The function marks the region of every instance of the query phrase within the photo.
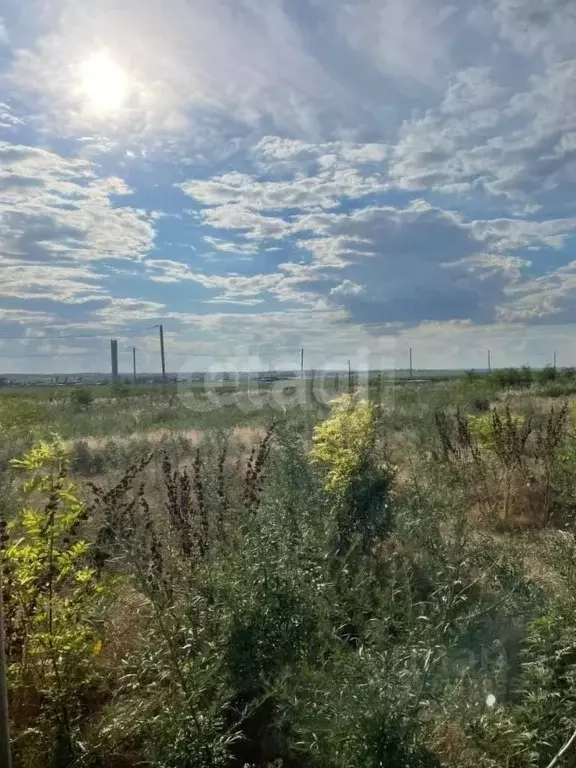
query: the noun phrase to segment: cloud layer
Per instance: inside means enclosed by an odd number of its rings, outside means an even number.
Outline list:
[[[367,349],[402,358],[406,344],[421,345],[438,366],[473,366],[488,345],[510,362],[534,362],[558,346],[567,359],[575,354],[568,330],[576,319],[576,221],[573,191],[576,174],[576,6],[564,0],[482,0],[460,7],[428,0],[306,0],[300,3],[175,0],[168,8],[158,0],[98,3],[34,0],[35,13],[9,1],[0,21],[0,182],[1,352],[20,370],[34,369],[33,354],[51,354],[43,335],[114,334],[127,343],[136,335],[155,366],[154,324],[165,322],[176,367],[190,364],[197,354],[239,356],[254,349],[291,360],[303,344],[318,358],[347,360],[354,350]],[[73,367],[75,353],[84,366],[107,367],[105,347],[95,339],[69,345],[72,359],[63,361],[59,344],[52,365]],[[108,69],[86,84],[85,64],[94,61],[112,61]],[[106,71],[121,73],[121,83],[105,82]]]

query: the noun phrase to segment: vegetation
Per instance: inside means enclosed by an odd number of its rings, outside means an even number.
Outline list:
[[[0,395],[1,568],[13,760],[17,768],[244,768],[440,768],[566,768],[576,763],[576,693],[576,412],[571,401],[548,388],[573,386],[571,374],[526,371],[397,384],[377,376],[342,394],[334,385],[323,398],[309,382],[291,384],[290,392],[229,395],[220,403],[210,392],[136,391],[130,386],[100,394],[75,388],[54,399],[12,393]]]
[[[91,405],[94,401],[94,397],[90,389],[83,387],[77,389],[73,389],[70,396],[70,401],[74,404],[80,407],[87,407]]]
[[[551,365],[547,365],[543,369],[533,370],[526,365],[519,369],[514,368],[498,369],[491,373],[489,378],[497,388],[524,388],[536,385],[541,393],[551,396],[567,395],[576,392],[576,371],[572,368],[557,369]]]

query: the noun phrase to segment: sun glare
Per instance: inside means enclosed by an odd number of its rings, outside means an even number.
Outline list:
[[[99,113],[109,113],[117,110],[122,107],[126,99],[128,91],[128,80],[124,71],[105,53],[96,55],[84,62],[81,68],[81,85],[84,96],[94,110]]]

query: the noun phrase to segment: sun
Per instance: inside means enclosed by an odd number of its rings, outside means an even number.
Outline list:
[[[81,66],[81,87],[83,95],[93,110],[98,113],[105,114],[119,110],[125,102],[128,94],[129,84],[126,74],[122,68],[118,65],[105,53],[99,53],[84,62]]]

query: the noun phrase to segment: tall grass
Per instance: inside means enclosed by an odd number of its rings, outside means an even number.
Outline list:
[[[260,428],[249,446],[230,435],[247,414],[229,410],[201,424],[199,442],[171,432],[160,441],[145,437],[160,409],[169,408],[177,425],[180,405],[165,403],[144,416],[135,402],[116,417],[128,429],[138,416],[139,434],[127,440],[47,442],[3,472],[9,493],[2,508],[10,524],[2,549],[2,571],[9,623],[9,684],[15,766],[209,768],[304,766],[312,768],[497,767],[546,768],[570,738],[576,716],[574,638],[576,626],[574,510],[576,506],[576,435],[568,406],[515,410],[482,380],[443,382],[424,390],[396,389],[379,400],[372,385],[369,401],[346,395],[328,407],[283,414],[268,408],[248,415]],[[65,411],[74,422],[66,436],[86,436],[100,417],[107,426],[107,405],[58,403],[23,429],[22,441],[33,442],[56,427]],[[576,753],[570,747],[556,765],[573,765]]]

